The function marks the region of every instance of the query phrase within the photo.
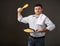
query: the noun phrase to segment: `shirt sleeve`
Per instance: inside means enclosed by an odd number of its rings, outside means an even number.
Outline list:
[[[47,26],[46,28],[50,31],[53,31],[51,30],[55,29],[55,24],[47,17],[46,16],[45,23]]]
[[[24,17],[20,16],[18,17],[18,21],[24,23],[28,23],[28,17]]]

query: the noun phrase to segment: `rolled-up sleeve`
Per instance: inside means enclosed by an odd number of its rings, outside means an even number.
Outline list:
[[[17,18],[19,22],[26,23],[28,23],[28,17],[24,17],[20,16]]]
[[[45,23],[47,26],[46,28],[50,31],[53,31],[51,30],[55,29],[56,25],[55,27],[55,24],[47,17],[46,16]]]

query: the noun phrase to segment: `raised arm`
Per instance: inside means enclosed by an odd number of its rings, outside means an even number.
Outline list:
[[[17,10],[17,14],[18,16],[17,17],[18,21],[24,23],[28,23],[28,17],[22,17],[21,11],[22,13],[23,9],[22,8],[18,8]]]

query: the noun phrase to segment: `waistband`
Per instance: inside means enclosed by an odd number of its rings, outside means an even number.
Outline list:
[[[45,36],[39,37],[37,37],[29,36],[35,39],[44,38],[45,38]]]

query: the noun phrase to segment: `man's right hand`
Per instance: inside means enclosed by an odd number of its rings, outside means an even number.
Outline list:
[[[17,9],[18,15],[18,17],[22,16],[21,12],[23,11],[23,8],[19,8]]]
[[[23,10],[23,8],[18,8],[17,11],[19,13],[21,13]]]

